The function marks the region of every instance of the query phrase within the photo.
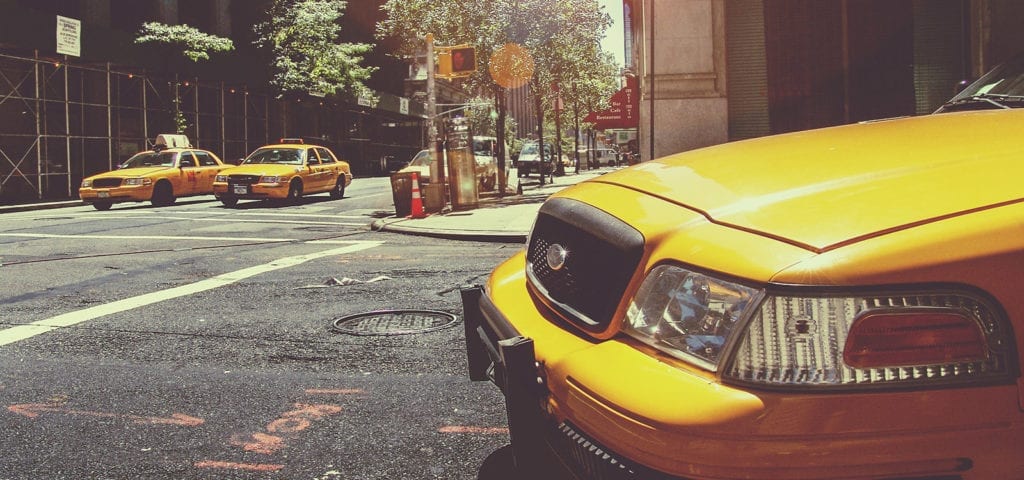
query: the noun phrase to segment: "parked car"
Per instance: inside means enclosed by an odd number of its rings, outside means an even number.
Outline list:
[[[109,210],[114,203],[150,201],[154,206],[172,205],[178,197],[213,194],[214,176],[231,165],[224,164],[218,156],[207,150],[193,148],[185,135],[163,134],[157,137],[151,150],[142,151],[132,156],[114,170],[85,178],[80,184],[79,198],[99,210]]]
[[[605,147],[599,147],[589,151],[587,157],[591,168],[598,168],[602,166],[617,166],[621,161],[621,157],[617,150]]]
[[[1024,377],[1020,376],[1024,350],[1024,237],[1021,233],[1024,110],[997,108],[1008,99],[978,93],[989,109],[870,122],[729,143],[646,162],[561,191],[542,205],[526,249],[497,267],[485,285],[462,290],[470,378],[493,381],[504,392],[513,451],[521,478],[551,478],[562,464],[578,478],[697,479],[1019,479],[1024,471]]]
[[[498,162],[498,145],[496,137],[478,136],[473,136],[473,152],[481,191],[490,191],[494,190],[497,184]],[[503,146],[506,153],[510,150],[507,143]],[[506,162],[506,169],[509,165],[508,160]]]
[[[480,191],[493,191],[497,182],[497,167],[496,150],[493,143],[495,141],[494,137],[474,137],[473,142],[474,166]],[[409,162],[407,166],[398,172],[402,173],[417,172],[421,183],[430,183],[431,167],[434,161],[434,153],[432,149],[424,149],[417,153]]]
[[[516,163],[519,178],[520,177],[525,177],[534,172],[540,174],[549,175],[556,169],[552,146],[549,142],[544,144],[544,150],[543,159],[540,153],[540,147],[539,142],[532,141],[524,143]]]
[[[398,173],[410,173],[414,172],[418,174],[419,182],[422,184],[429,183],[431,179],[430,174],[431,165],[434,163],[434,157],[433,150],[429,149],[423,149],[418,152],[407,164],[404,168],[400,169]]]
[[[279,143],[258,148],[245,158],[240,165],[226,170],[217,175],[213,184],[214,195],[226,206],[235,206],[240,199],[256,199],[260,200],[283,199],[294,201],[305,195],[328,192],[333,199],[343,198],[346,187],[350,185],[353,177],[348,163],[338,159],[330,149],[322,146],[306,144],[300,139],[286,139]]]

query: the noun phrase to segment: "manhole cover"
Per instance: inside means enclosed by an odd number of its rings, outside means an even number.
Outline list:
[[[452,326],[458,321],[458,317],[450,313],[428,310],[385,310],[358,314],[337,318],[332,321],[332,328],[338,332],[354,335],[399,335],[430,332]]]

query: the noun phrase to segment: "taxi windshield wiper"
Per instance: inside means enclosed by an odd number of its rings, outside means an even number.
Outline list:
[[[1014,108],[1007,104],[1024,102],[1024,95],[995,94],[991,93],[983,93],[952,100],[944,104],[943,107],[951,107],[959,105],[982,103],[988,103],[998,108],[1005,109]]]

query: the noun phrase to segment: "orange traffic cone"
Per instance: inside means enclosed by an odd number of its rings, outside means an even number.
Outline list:
[[[426,216],[420,191],[419,180],[419,176],[418,172],[412,172],[412,188],[411,211],[409,218],[419,219],[421,218],[425,218]]]

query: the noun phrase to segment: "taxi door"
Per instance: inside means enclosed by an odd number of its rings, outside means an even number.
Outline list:
[[[322,164],[314,148],[306,148],[306,160],[309,171],[309,179],[304,189],[305,192],[316,192],[323,191],[325,182],[324,178],[326,173]]]
[[[192,153],[197,160],[196,175],[197,181],[195,186],[196,188],[195,194],[212,194],[213,190],[213,183],[216,176],[220,170],[224,169],[208,152],[202,151],[193,151]]]
[[[172,175],[171,179],[175,196],[183,196],[194,195],[199,191],[200,171],[198,162],[191,151],[180,151],[177,165],[179,170],[177,175]]]
[[[324,169],[325,185],[325,189],[329,190],[333,188],[341,172],[341,164],[333,156],[330,151],[322,147],[317,147],[316,149],[319,154]]]

